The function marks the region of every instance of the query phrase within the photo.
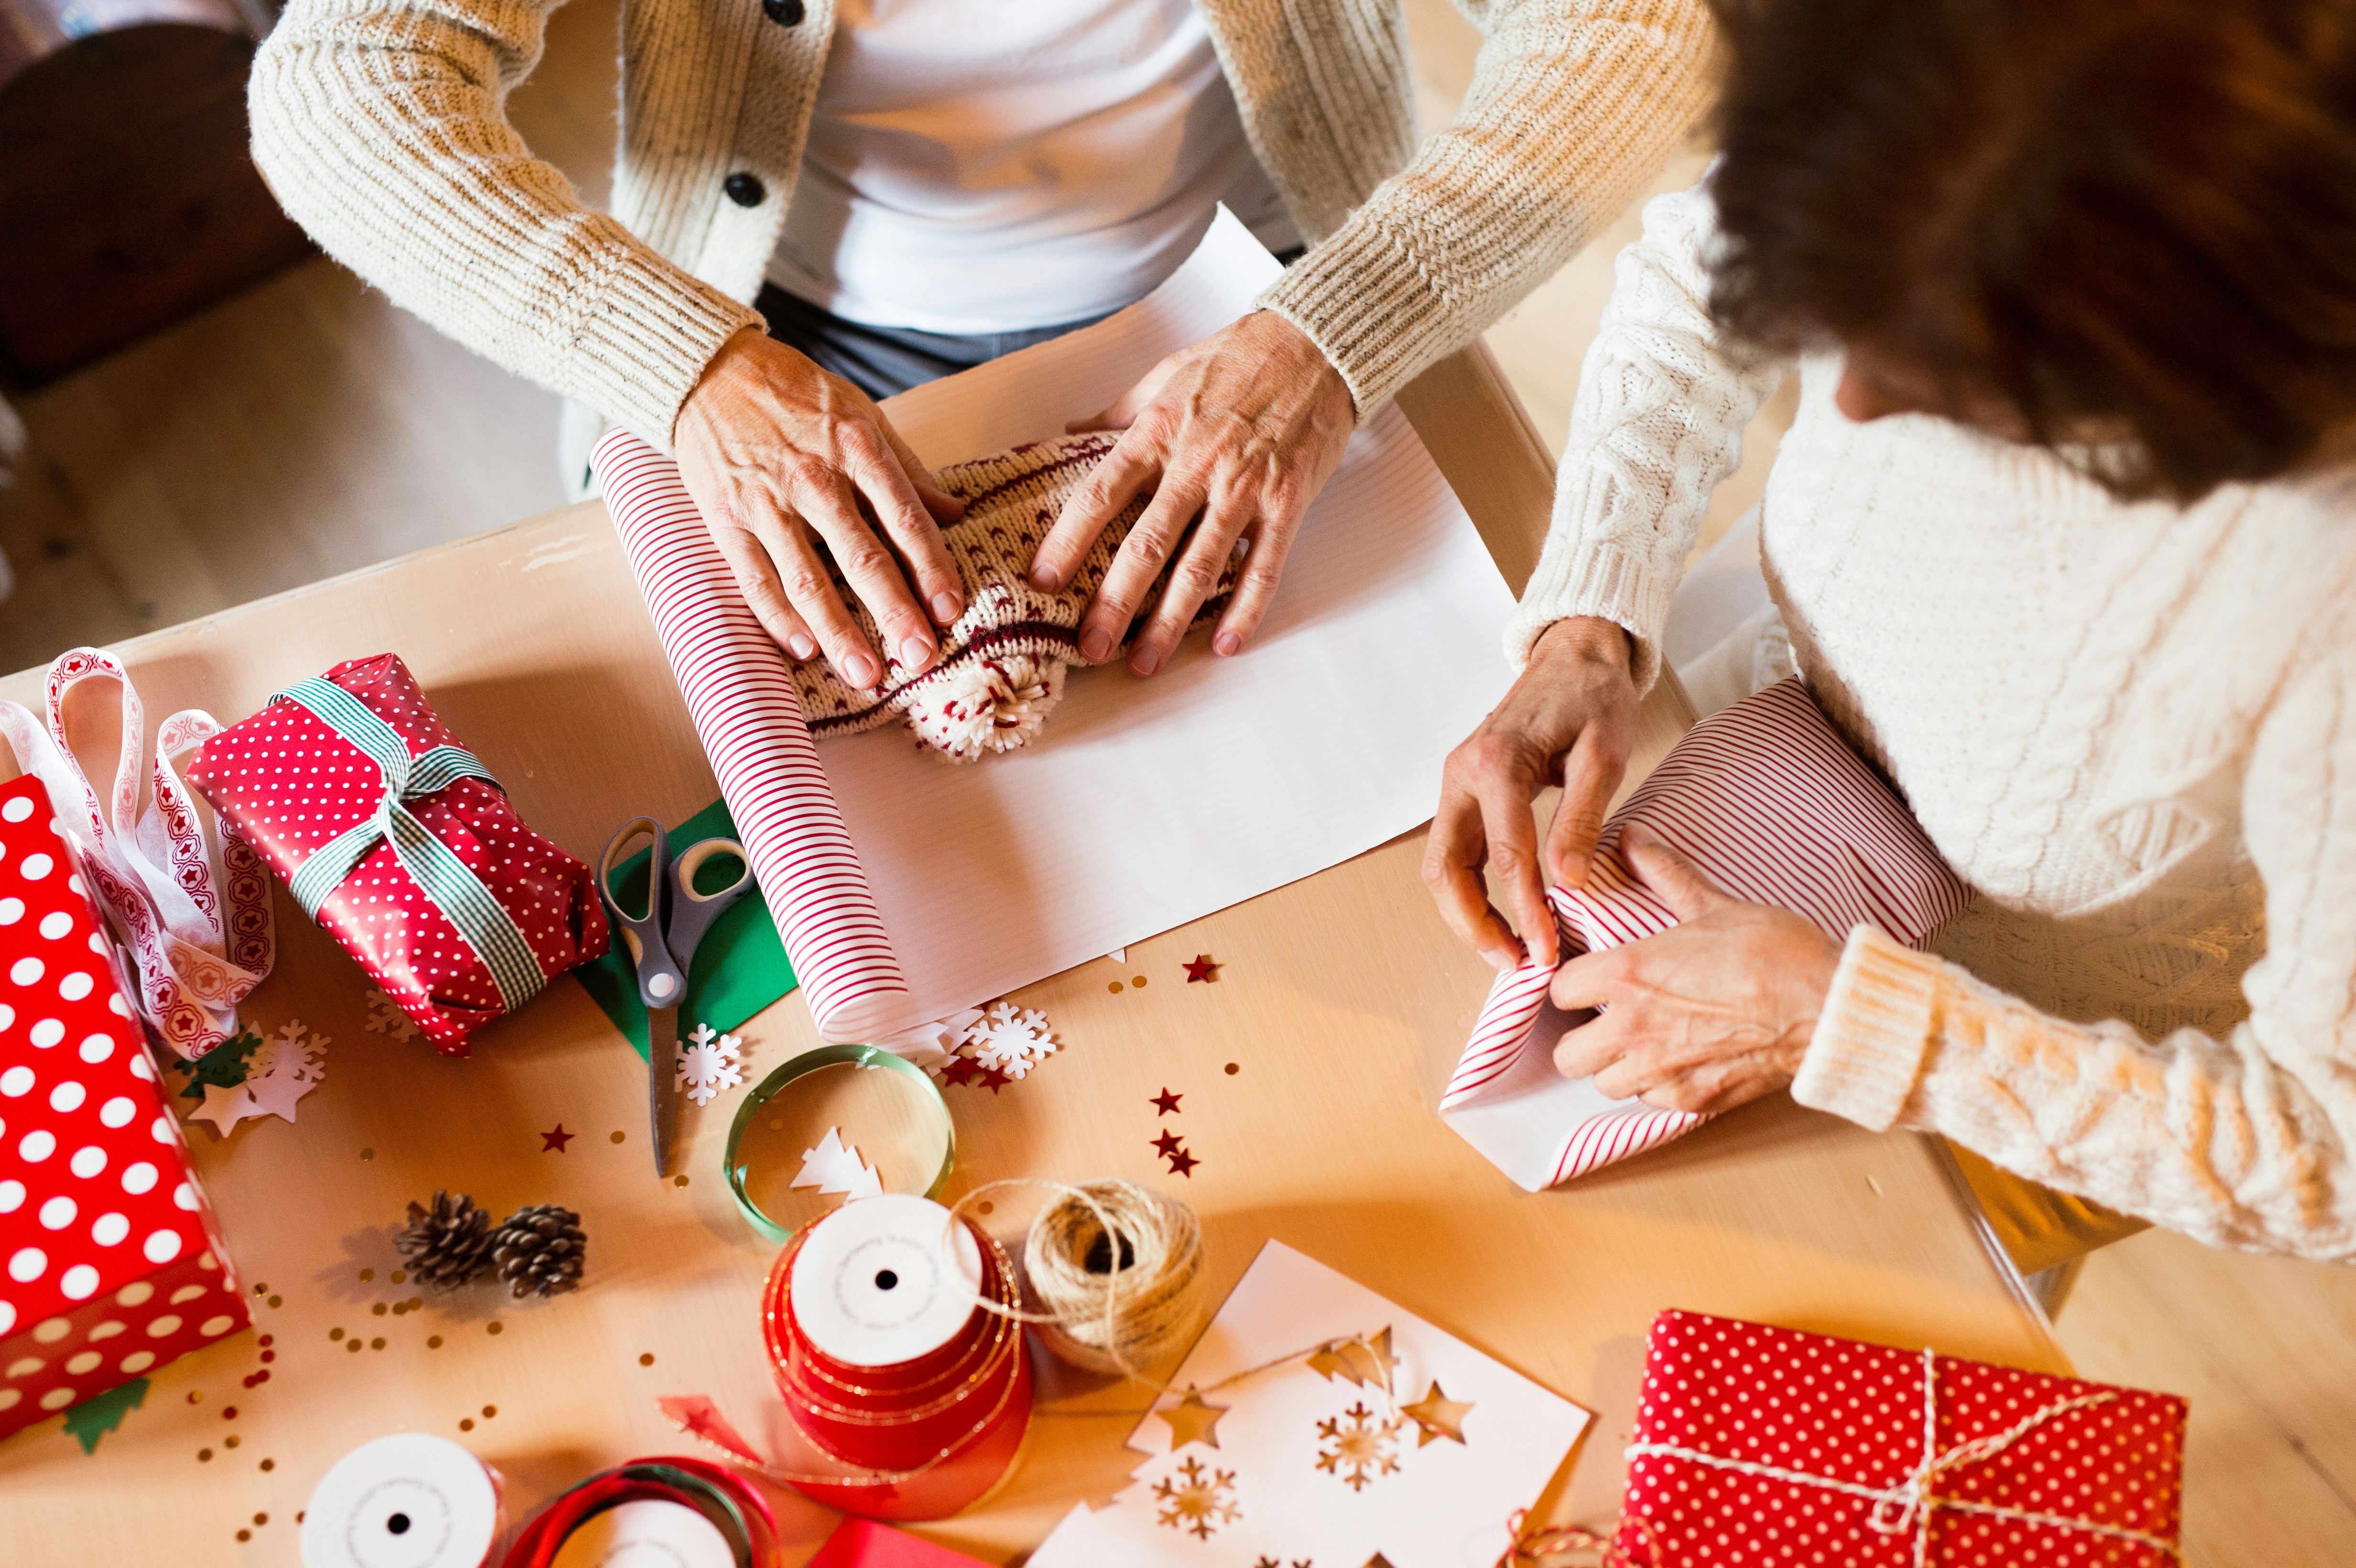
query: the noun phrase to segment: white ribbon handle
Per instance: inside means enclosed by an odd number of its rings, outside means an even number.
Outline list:
[[[170,715],[159,729],[150,809],[140,813],[145,710],[122,665],[103,650],[84,647],[69,650],[52,665],[46,681],[46,725],[19,704],[0,699],[0,731],[26,771],[39,778],[90,887],[131,955],[137,1009],[156,1035],[185,1058],[199,1057],[238,1031],[237,1006],[267,976],[274,957],[274,929],[267,871],[252,848],[225,826],[217,849],[174,765],[175,759],[223,728],[209,714],[193,709]],[[102,802],[70,751],[61,712],[73,688],[90,678],[112,679],[121,687],[122,734],[111,802]]]

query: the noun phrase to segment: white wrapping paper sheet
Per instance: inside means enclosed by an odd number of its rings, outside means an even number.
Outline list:
[[[937,1019],[1343,861],[1429,819],[1445,755],[1493,706],[1510,680],[1494,639],[1514,602],[1477,533],[1403,416],[1387,407],[1355,434],[1344,461],[1309,513],[1269,618],[1240,657],[1215,659],[1198,627],[1172,667],[1144,682],[1117,667],[1073,671],[1064,701],[1030,748],[966,767],[922,755],[899,727],[826,741],[818,750],[909,986],[876,1033]],[[1244,315],[1278,264],[1224,211],[1193,259],[1147,300],[1096,325],[893,399],[885,409],[921,458],[937,466],[1061,433],[1066,421],[1098,414],[1160,360]]]

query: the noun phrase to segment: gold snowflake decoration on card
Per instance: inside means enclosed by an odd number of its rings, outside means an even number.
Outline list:
[[[1362,1400],[1340,1416],[1317,1424],[1321,1445],[1316,1468],[1333,1474],[1357,1492],[1377,1476],[1396,1473],[1401,1467],[1393,1449],[1398,1419],[1378,1420]]]
[[[1153,1494],[1162,1506],[1158,1523],[1207,1540],[1220,1527],[1239,1518],[1239,1509],[1227,1495],[1234,1489],[1235,1471],[1207,1469],[1197,1458],[1188,1458],[1173,1476],[1165,1477],[1156,1487]]]

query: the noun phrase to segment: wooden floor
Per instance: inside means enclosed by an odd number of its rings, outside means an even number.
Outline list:
[[[0,490],[0,550],[14,563],[19,587],[0,610],[0,670],[37,664],[76,642],[104,643],[514,519],[561,501],[552,456],[556,400],[442,339],[329,262],[318,260],[20,401],[33,443],[14,489]],[[2341,1568],[2356,1562],[2356,1271],[2214,1253],[2154,1232],[2094,1258],[2059,1324],[2062,1339],[2086,1376],[2182,1392],[2192,1400],[2187,1541],[2190,1560],[2210,1568]],[[611,144],[616,0],[575,0],[553,18],[545,61],[510,105],[528,139],[594,200],[603,197]],[[1636,231],[1633,211],[1490,336],[1546,439],[1560,447],[1580,361],[1611,283],[1612,252]],[[1428,124],[1449,111],[1469,78],[1475,39],[1443,0],[1407,0]],[[1791,408],[1788,389],[1753,427],[1742,472],[1721,488],[1711,515],[1711,536],[1755,500]],[[1697,146],[1665,171],[1658,189],[1690,183],[1705,157]]]

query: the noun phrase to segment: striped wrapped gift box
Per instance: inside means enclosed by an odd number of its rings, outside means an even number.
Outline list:
[[[1924,947],[1970,898],[1896,795],[1847,745],[1793,677],[1697,723],[1606,826],[1586,889],[1549,891],[1566,955],[1609,948],[1666,930],[1676,917],[1633,878],[1616,848],[1623,826],[1641,821],[1684,852],[1731,896],[1790,909],[1839,939],[1858,923],[1871,923],[1909,946]],[[1440,1105],[1441,1117],[1525,1189],[1537,1191],[1678,1136],[1704,1118],[1601,1094],[1589,1080],[1566,1080],[1552,1066],[1553,1044],[1578,1021],[1547,1001],[1551,969],[1528,964],[1498,976]]]

